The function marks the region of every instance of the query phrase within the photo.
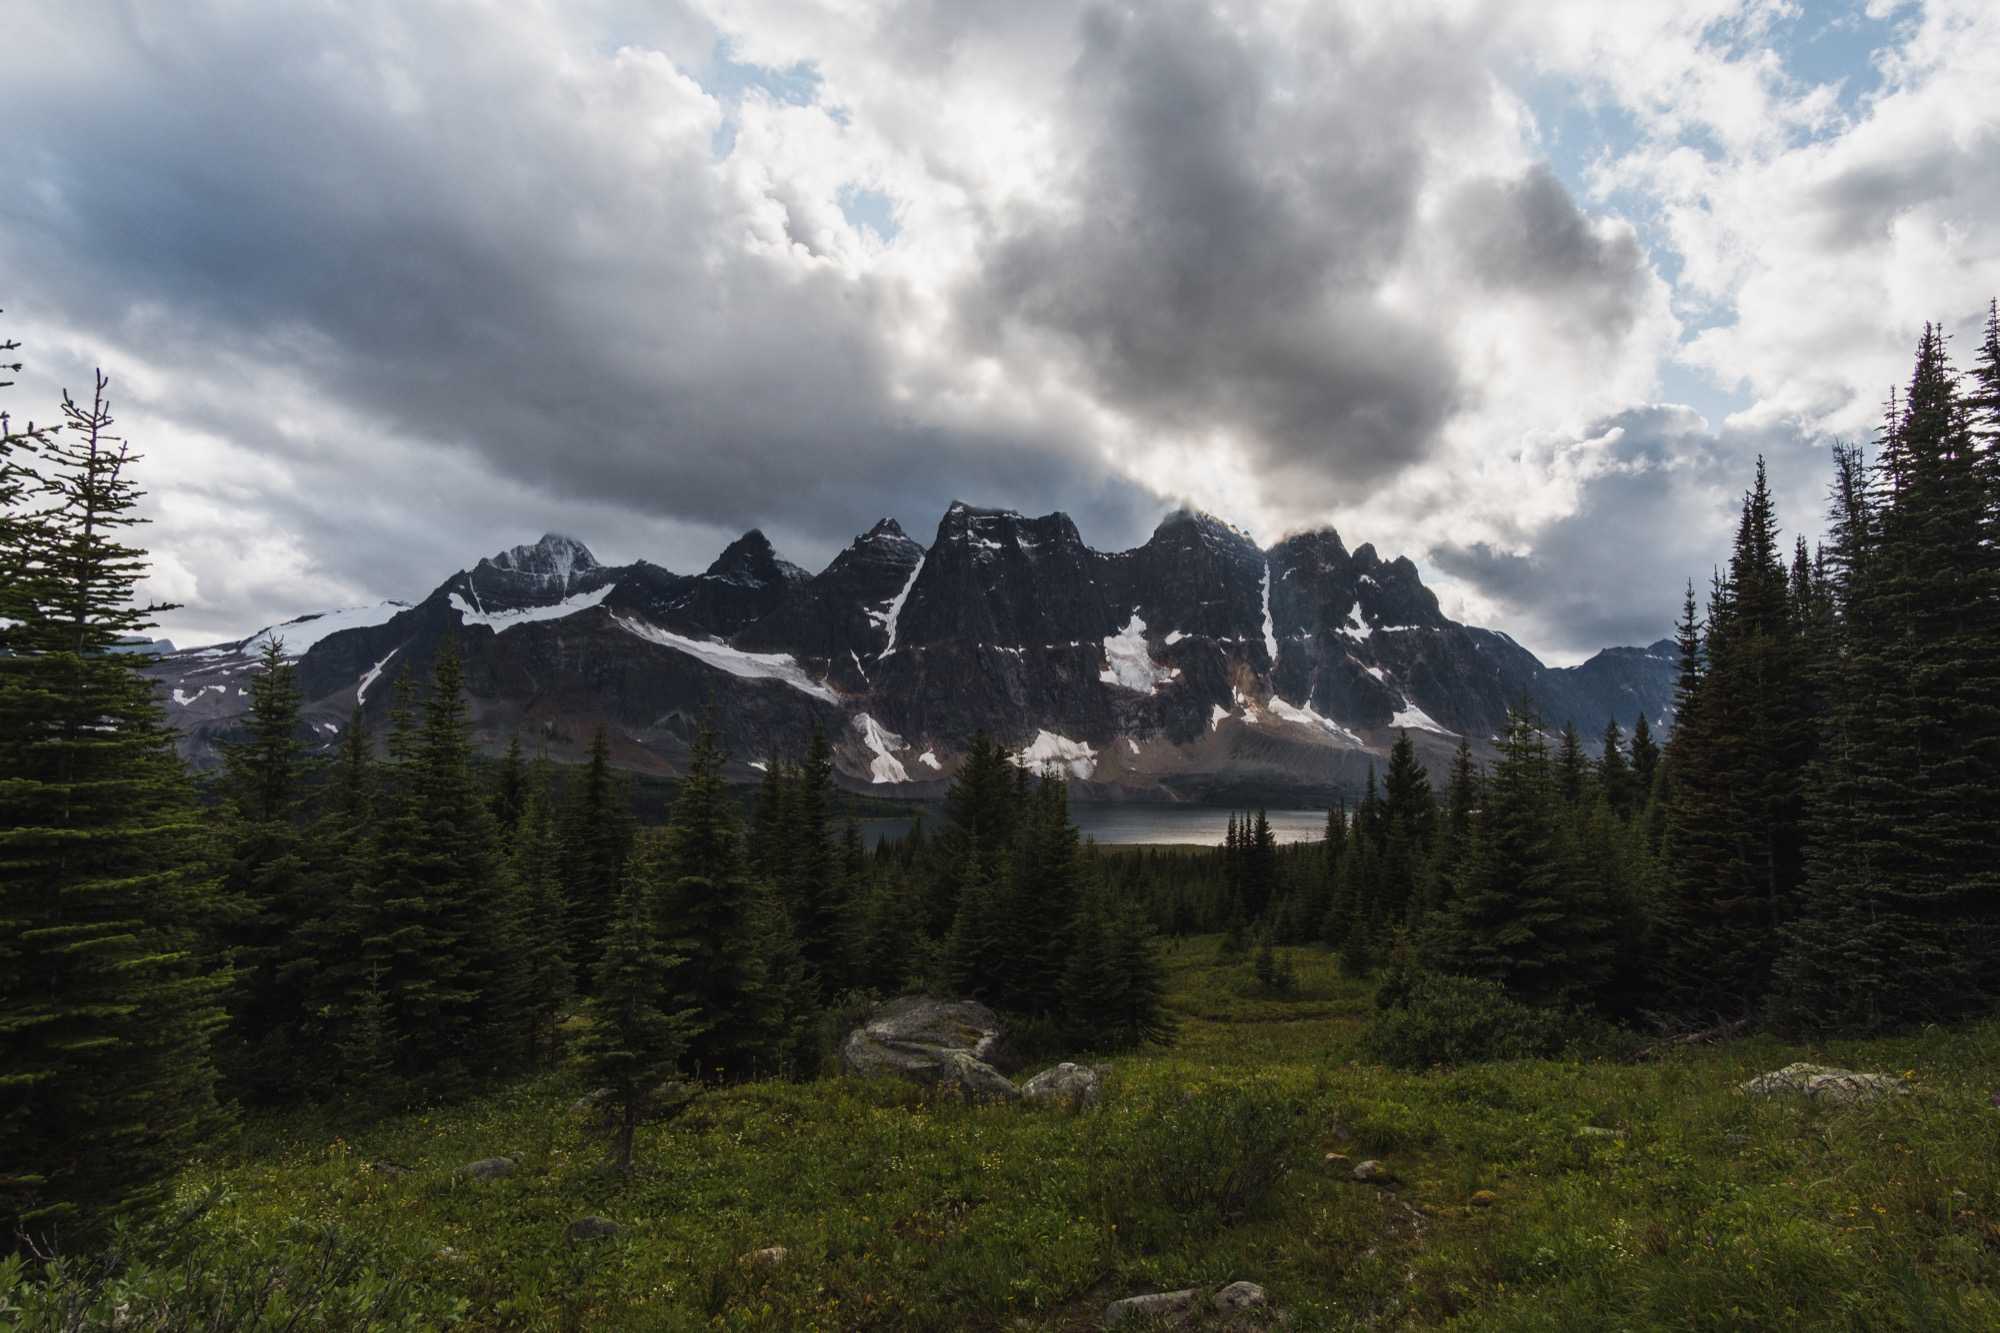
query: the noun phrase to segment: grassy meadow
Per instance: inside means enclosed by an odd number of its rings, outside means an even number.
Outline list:
[[[352,1127],[301,1116],[249,1120],[233,1155],[190,1166],[183,1192],[209,1205],[186,1229],[182,1266],[118,1279],[95,1295],[99,1316],[123,1302],[128,1321],[171,1288],[182,1310],[264,1288],[272,1326],[506,1329],[1094,1329],[1108,1300],[1143,1292],[1255,1280],[1296,1329],[1993,1329],[2000,1315],[2000,1023],[1810,1049],[1760,1037],[1629,1064],[1528,1061],[1413,1074],[1388,1070],[1365,1055],[1371,986],[1343,979],[1322,951],[1289,951],[1300,984],[1287,998],[1262,996],[1247,957],[1219,963],[1213,938],[1170,945],[1175,1045],[1111,1060],[1104,1106],[1082,1115],[929,1101],[910,1088],[845,1079],[753,1084],[707,1094],[679,1120],[641,1130],[638,1172],[629,1180],[604,1171],[602,1149],[569,1107],[583,1089],[561,1076],[525,1083],[478,1101]],[[1800,1058],[1906,1075],[1917,1095],[1847,1110],[1735,1095],[1741,1080]],[[468,1181],[456,1168],[498,1154],[518,1163],[510,1178]],[[617,1222],[616,1237],[571,1243],[564,1228],[586,1214]],[[26,1327],[51,1326],[55,1315],[26,1315],[0,1272],[0,1308]],[[1356,1184],[1350,1167],[1368,1157],[1387,1163],[1395,1185]],[[774,1245],[788,1253],[773,1265],[741,1258]]]

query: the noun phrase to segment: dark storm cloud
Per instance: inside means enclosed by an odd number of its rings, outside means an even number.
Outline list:
[[[87,96],[12,98],[0,162],[14,183],[0,255],[26,282],[9,296],[51,322],[137,333],[163,370],[206,368],[222,356],[282,365],[346,412],[416,446],[473,451],[499,473],[565,501],[610,503],[662,517],[790,531],[813,560],[887,512],[925,529],[953,493],[1031,507],[1068,504],[1125,538],[1144,502],[1059,441],[988,425],[944,432],[891,401],[886,337],[905,297],[892,282],[776,263],[739,245],[742,204],[720,175],[692,85],[592,109],[589,86],[551,86],[531,57],[412,10],[369,29],[359,10],[268,25],[190,14],[176,31],[108,21],[73,35],[96,46]],[[339,457],[343,440],[270,431],[268,403],[180,403],[181,420],[308,467]],[[634,152],[647,96],[669,96],[686,126]],[[468,559],[497,543],[481,515],[444,513]],[[299,498],[301,530],[339,525],[323,496]]]
[[[1461,187],[1446,209],[1448,229],[1455,235],[1471,274],[1488,289],[1531,295],[1591,339],[1615,342],[1630,331],[1643,305],[1651,270],[1635,235],[1628,229],[1601,236],[1547,164],[1536,164],[1518,178],[1478,180]]]
[[[1544,646],[1567,661],[1613,645],[1645,645],[1672,634],[1688,579],[1704,597],[1713,568],[1727,558],[1730,538],[1759,453],[1765,455],[1787,551],[1796,531],[1815,541],[1822,525],[1829,458],[1823,446],[1789,428],[1715,433],[1688,408],[1654,405],[1630,410],[1591,425],[1585,438],[1604,439],[1598,471],[1583,483],[1575,512],[1539,531],[1525,556],[1484,543],[1435,545],[1428,557],[1442,572],[1471,586],[1509,612],[1499,623],[1520,639]]]
[[[1426,162],[1424,137],[1482,95],[1479,83],[1449,57],[1365,50],[1331,22],[1288,50],[1265,44],[1201,6],[1179,4],[1090,11],[1070,80],[1071,120],[1087,148],[1075,176],[1044,205],[1006,216],[961,314],[985,341],[1060,342],[1105,395],[1142,419],[1173,430],[1230,430],[1267,462],[1322,490],[1321,503],[1344,484],[1377,480],[1426,454],[1462,388],[1427,324],[1383,309],[1376,292],[1407,246]]]

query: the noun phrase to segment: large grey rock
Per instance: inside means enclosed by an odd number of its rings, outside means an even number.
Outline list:
[[[1020,1088],[1021,1097],[1026,1101],[1077,1110],[1087,1109],[1097,1104],[1101,1096],[1101,1077],[1095,1069],[1070,1062],[1063,1062],[1028,1079]]]
[[[1782,1069],[1763,1074],[1740,1085],[1740,1092],[1753,1096],[1797,1094],[1832,1105],[1848,1105],[1894,1095],[1907,1095],[1911,1090],[1903,1080],[1889,1075],[1859,1072],[1802,1062],[1797,1062]]]
[[[565,1237],[572,1242],[609,1238],[617,1236],[623,1229],[616,1223],[600,1216],[590,1215],[576,1219],[566,1228]]]
[[[843,1066],[849,1073],[865,1076],[896,1076],[931,1088],[955,1090],[969,1100],[1016,1100],[1021,1091],[989,1062],[1004,1054],[1003,1031],[993,1011],[973,1001],[946,1001],[922,997],[909,997],[886,1004],[850,1033],[842,1052]]]
[[[458,1174],[465,1178],[479,1180],[500,1178],[512,1175],[517,1167],[512,1159],[504,1157],[494,1157],[471,1162],[460,1168]]]
[[[1116,1326],[1129,1319],[1182,1318],[1193,1312],[1200,1294],[1197,1288],[1177,1291],[1147,1294],[1114,1301],[1107,1305],[1102,1321],[1109,1326]]]

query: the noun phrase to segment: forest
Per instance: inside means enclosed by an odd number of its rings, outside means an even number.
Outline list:
[[[0,1189],[17,1302],[73,1303],[168,1251],[190,1164],[287,1115],[354,1131],[560,1078],[607,1091],[619,1125],[608,1153],[615,1175],[646,1172],[643,1131],[713,1090],[828,1080],[841,1037],[881,999],[916,992],[976,998],[1004,1015],[1024,1052],[1049,1059],[1172,1048],[1183,1019],[1168,994],[1192,946],[1276,1003],[1332,973],[1368,997],[1364,1050],[1387,1068],[1424,1072],[1527,1059],[1623,1062],[1664,1041],[1865,1039],[1990,1017],[2000,989],[2000,344],[2000,309],[1992,309],[1969,372],[1954,369],[1942,332],[1927,328],[1872,445],[1835,448],[1821,542],[1786,541],[1760,461],[1724,562],[1685,594],[1676,710],[1663,744],[1644,715],[1591,739],[1522,706],[1484,765],[1468,744],[1435,784],[1404,738],[1364,789],[1328,813],[1324,840],[1280,847],[1259,811],[1235,819],[1222,849],[1106,852],[1079,839],[1060,774],[1028,773],[990,736],[972,737],[938,826],[867,849],[836,784],[826,737],[770,771],[748,805],[722,781],[725,756],[705,729],[657,824],[637,820],[602,735],[589,763],[561,769],[515,746],[497,763],[476,757],[459,664],[447,651],[428,680],[399,679],[392,725],[372,736],[357,713],[330,760],[301,740],[299,689],[279,643],[249,679],[250,719],[211,789],[197,796],[134,653],[113,650],[168,608],[140,605],[139,456],[116,434],[103,377],[52,426],[0,423]]]

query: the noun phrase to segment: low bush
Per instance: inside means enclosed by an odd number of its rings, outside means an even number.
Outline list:
[[[1377,996],[1378,1007],[1366,1039],[1371,1054],[1393,1068],[1416,1069],[1487,1061],[1618,1054],[1626,1043],[1619,1030],[1599,1019],[1577,1013],[1531,1006],[1512,998],[1499,984],[1484,979],[1399,967],[1383,980]]]
[[[1124,1104],[1096,1118],[1091,1155],[1090,1197],[1121,1240],[1148,1249],[1163,1248],[1184,1237],[1205,1234],[1253,1216],[1270,1204],[1282,1179],[1303,1160],[1309,1141],[1304,1105],[1270,1089],[1253,1084],[1198,1088],[1151,1103]]]

